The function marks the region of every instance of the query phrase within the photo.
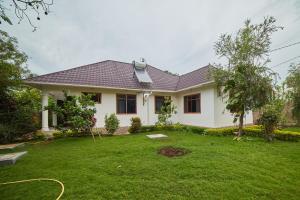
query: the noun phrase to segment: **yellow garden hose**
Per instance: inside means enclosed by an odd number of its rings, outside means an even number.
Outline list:
[[[30,179],[26,180],[14,181],[10,182],[0,183],[0,185],[5,185],[19,183],[29,182],[38,181],[53,181],[60,184],[61,188],[61,192],[57,198],[55,199],[58,200],[59,200],[63,194],[64,192],[64,187],[63,183],[58,180],[54,179],[44,178],[39,178],[35,179]]]

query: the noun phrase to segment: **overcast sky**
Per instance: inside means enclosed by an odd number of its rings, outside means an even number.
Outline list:
[[[29,56],[28,66],[34,73],[43,74],[110,59],[127,62],[144,57],[148,63],[159,68],[181,74],[188,72],[211,63],[219,63],[220,61],[215,55],[213,46],[221,33],[234,33],[242,26],[247,17],[256,23],[262,21],[264,16],[275,16],[278,25],[284,26],[284,30],[274,34],[272,38],[272,49],[300,41],[300,0],[245,0],[227,1],[221,0],[217,1],[211,0],[204,1],[198,0],[151,0],[127,0],[85,0],[54,0],[54,4],[51,8],[51,13],[47,16],[41,15],[41,21],[32,20],[38,27],[38,31],[32,32],[32,28],[25,20],[18,24],[16,19],[14,26],[0,25],[1,29],[18,38],[20,48]],[[300,44],[272,53],[270,67],[274,66],[293,57],[300,56]],[[287,63],[274,68],[283,78],[286,76],[289,64]],[[300,62],[299,58],[292,62]],[[13,12],[8,13],[13,17]]]

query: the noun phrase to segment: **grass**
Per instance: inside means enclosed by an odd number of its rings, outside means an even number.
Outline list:
[[[286,127],[288,128],[284,128],[283,130],[288,131],[296,132],[300,133],[300,127]]]
[[[170,138],[162,140],[149,140],[144,134],[124,136],[106,137],[97,140],[95,145],[91,138],[69,138],[57,140],[48,144],[27,145],[16,151],[27,150],[28,154],[22,158],[13,166],[0,167],[0,182],[19,180],[42,177],[55,178],[63,182],[65,186],[65,192],[62,199],[170,199],[174,200],[187,199],[299,199],[300,193],[300,143],[276,141],[272,143],[267,143],[259,138],[253,138],[239,142],[233,141],[231,137],[202,136],[189,133],[165,132]],[[60,193],[60,187],[54,183],[48,182],[40,182],[36,183],[24,183],[16,185],[0,186],[1,199],[54,199]],[[157,154],[157,151],[161,146],[171,146],[188,148],[192,152],[182,157],[170,158]]]

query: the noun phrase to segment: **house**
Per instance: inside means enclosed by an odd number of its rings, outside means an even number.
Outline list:
[[[143,60],[139,62],[127,63],[117,61],[107,60],[70,69],[31,78],[25,81],[27,84],[42,90],[42,107],[48,106],[48,98],[50,95],[57,100],[63,100],[63,91],[67,91],[68,95],[80,95],[83,93],[92,93],[95,102],[96,112],[95,117],[97,120],[95,127],[104,127],[104,118],[106,114],[116,113],[122,127],[130,126],[130,118],[138,115],[141,119],[143,125],[154,125],[157,121],[157,116],[165,96],[171,97],[174,103],[177,107],[177,113],[171,119],[174,123],[178,122],[183,124],[207,127],[221,127],[233,125],[233,116],[225,108],[225,104],[221,97],[219,96],[214,82],[209,75],[209,71],[213,67],[209,65],[182,75],[174,75],[154,67],[148,64]],[[42,111],[42,130],[49,131],[48,120],[48,110]],[[245,117],[245,123],[252,123],[252,113],[248,113]],[[52,114],[52,125],[57,126],[57,118],[55,114]]]

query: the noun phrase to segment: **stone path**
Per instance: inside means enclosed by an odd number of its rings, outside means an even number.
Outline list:
[[[27,151],[22,152],[13,153],[5,154],[0,154],[0,166],[15,164],[16,161],[21,157],[27,153]]]
[[[150,135],[145,135],[149,138],[154,139],[161,138],[165,138],[169,136],[162,134],[152,134]]]
[[[9,149],[15,149],[13,148],[24,146],[24,143],[19,143],[15,144],[10,144],[4,145],[0,145],[0,150]]]

